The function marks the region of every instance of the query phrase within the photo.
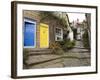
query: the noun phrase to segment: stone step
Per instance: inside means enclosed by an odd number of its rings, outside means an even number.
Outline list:
[[[89,53],[91,51],[69,51],[67,52],[74,53]]]
[[[84,53],[89,52],[90,54],[90,50],[86,49],[78,48],[74,48],[70,50],[67,52],[79,53]]]
[[[46,48],[28,48],[23,50],[28,51],[45,51],[50,50],[52,49]]]
[[[55,59],[57,60],[53,60],[45,62],[44,62],[37,64],[32,64],[28,66],[30,67],[27,67],[32,69],[33,68],[59,68],[63,67],[62,60],[63,59]]]
[[[26,62],[28,65],[38,63],[44,62],[57,59],[58,58],[62,56],[58,55],[32,55],[34,56],[29,56],[28,60]]]
[[[72,58],[75,56],[68,58],[70,57],[65,56],[64,58],[63,56],[61,57],[53,58],[49,60],[50,59],[46,59],[43,61],[37,62],[29,64],[28,63],[28,67],[29,69],[38,68],[55,68],[68,67],[81,66],[89,66],[90,64],[90,58],[86,57],[87,58]],[[38,60],[38,59],[37,58],[37,60]]]
[[[73,53],[69,52],[71,53],[66,53],[65,52],[64,57],[68,58],[72,58],[70,57],[75,58],[81,59],[82,57],[82,59],[85,58],[90,58],[91,57],[90,53]]]
[[[89,50],[91,48],[80,47],[74,46],[73,48],[81,49],[85,49]]]
[[[59,55],[50,54],[52,55],[48,54],[50,55],[37,55],[29,56],[28,60],[26,60],[27,65],[34,64],[38,64],[51,61],[61,58],[65,58],[70,59],[70,58],[77,59],[85,59],[90,58],[90,54],[86,53],[82,54],[83,53],[79,53],[73,54],[75,53],[68,53],[70,54],[61,55],[63,56]]]
[[[26,50],[29,56],[30,55],[37,55],[44,54],[48,54],[52,53],[52,49],[44,49],[40,48],[38,49],[28,49]]]
[[[52,50],[45,50],[43,51],[31,51],[27,54],[31,55],[35,55],[46,54],[51,54],[52,52]]]

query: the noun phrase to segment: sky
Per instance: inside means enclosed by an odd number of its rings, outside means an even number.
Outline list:
[[[81,21],[85,20],[85,14],[83,13],[67,13],[69,18],[69,20],[71,23],[74,19],[74,21],[78,19],[79,19],[79,22],[83,22]]]

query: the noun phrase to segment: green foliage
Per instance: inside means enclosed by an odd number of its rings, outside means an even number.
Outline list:
[[[26,64],[26,60],[28,59],[28,51],[24,50],[23,53],[23,64],[27,65]]]
[[[50,43],[50,44],[49,48],[53,50],[52,53],[55,54],[63,54],[63,51],[60,44],[57,42],[54,42]]]
[[[86,30],[83,35],[82,38],[83,36],[83,46],[87,48],[90,48],[89,41],[88,31]]]
[[[52,19],[57,21],[57,23],[58,23],[64,27],[67,27],[67,23],[65,19],[66,18],[60,18],[60,17],[53,14],[53,12],[48,12],[44,11],[46,12],[42,12],[40,13],[41,21],[40,19],[41,22],[46,19],[48,18],[52,20]]]
[[[64,41],[59,42],[62,47],[64,51],[66,51],[73,48],[75,45],[75,41],[71,41],[68,39],[66,40],[62,40]]]

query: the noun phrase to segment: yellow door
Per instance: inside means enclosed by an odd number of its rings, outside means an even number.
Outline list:
[[[40,48],[48,48],[49,46],[49,26],[46,24],[40,23]]]

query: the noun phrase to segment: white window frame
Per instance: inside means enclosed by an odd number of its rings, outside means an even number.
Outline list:
[[[56,27],[55,30],[55,41],[63,41],[63,29],[58,27]],[[56,29],[60,29],[61,31],[61,35],[57,35],[56,30]],[[57,40],[57,37],[60,37],[61,39],[62,40]]]
[[[23,47],[26,48],[35,48],[36,46],[36,21],[29,19],[25,18],[24,20],[24,24],[25,22],[34,23],[35,24],[34,28],[35,26],[34,38],[35,38],[34,41],[34,46],[24,46],[24,28],[25,26],[23,24]]]

